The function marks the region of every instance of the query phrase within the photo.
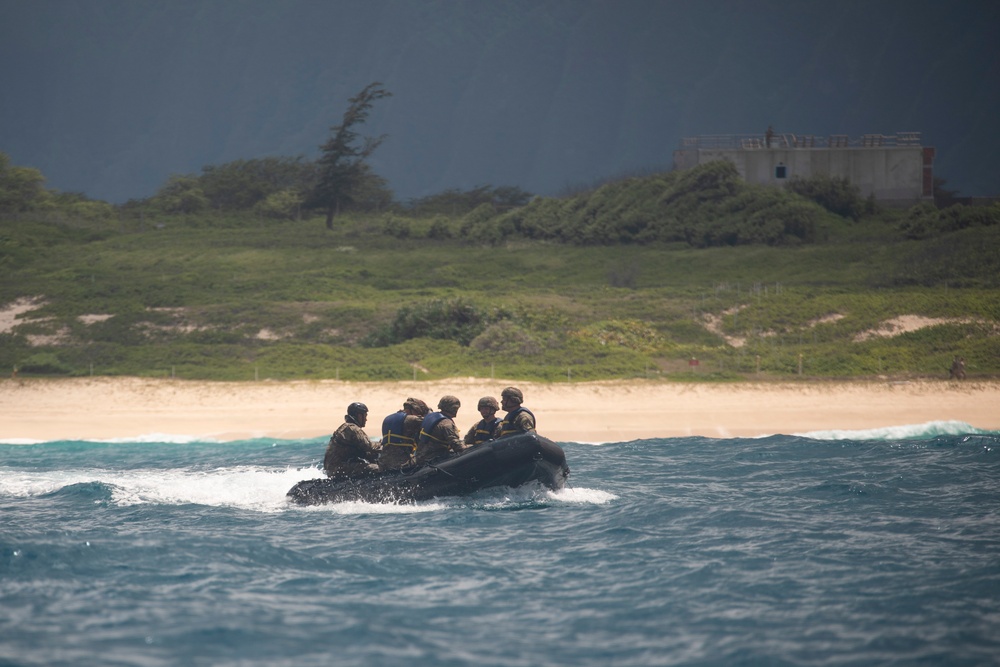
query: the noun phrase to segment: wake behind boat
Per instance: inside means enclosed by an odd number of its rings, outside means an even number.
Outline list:
[[[516,487],[536,481],[553,490],[563,489],[569,472],[563,449],[552,441],[535,433],[526,433],[507,437],[477,445],[453,457],[404,472],[392,472],[369,477],[355,478],[336,477],[308,480],[297,483],[287,494],[290,501],[300,505],[313,505],[338,502],[355,501],[374,503],[393,503],[421,501],[439,497],[468,495],[481,489],[497,487]]]

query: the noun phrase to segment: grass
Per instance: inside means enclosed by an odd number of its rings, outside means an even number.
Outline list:
[[[746,377],[800,377],[819,377],[946,375],[953,355],[964,355],[972,377],[1000,373],[1000,227],[967,229],[920,241],[903,240],[886,220],[831,224],[824,244],[789,247],[748,246],[695,249],[675,244],[576,246],[525,240],[481,247],[447,239],[428,239],[419,220],[405,239],[384,235],[377,217],[343,217],[336,231],[326,231],[320,219],[280,223],[230,219],[221,227],[206,219],[164,219],[162,228],[124,224],[101,229],[5,219],[0,234],[0,305],[25,297],[44,297],[44,304],[0,338],[0,363],[30,373],[162,376],[227,380],[322,378],[362,380],[490,376],[555,381],[643,377],[731,381]],[[392,321],[399,309],[435,299],[466,299],[480,309],[504,311],[523,346],[507,349],[423,337],[380,348],[364,348],[360,342]],[[960,320],[901,335],[856,341],[857,335],[901,314]],[[113,316],[87,325],[78,317],[92,313]],[[721,336],[706,325],[708,315],[718,318]],[[728,345],[722,335],[746,341],[740,346]],[[38,344],[44,334],[59,341]]]

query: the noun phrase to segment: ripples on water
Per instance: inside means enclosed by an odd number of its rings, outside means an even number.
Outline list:
[[[533,487],[402,507],[348,503],[307,509],[285,505],[284,493],[298,480],[317,476],[323,441],[60,443],[0,446],[0,665],[745,665],[996,664],[1000,659],[1000,436],[929,426],[903,431],[722,440],[686,438],[591,445],[564,443],[572,470],[571,487],[555,494]]]

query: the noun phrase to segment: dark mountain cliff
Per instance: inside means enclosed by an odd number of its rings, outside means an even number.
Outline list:
[[[16,164],[40,168],[54,187],[112,201],[151,195],[171,175],[240,158],[302,154],[312,158],[352,96],[371,81],[381,81],[395,96],[376,105],[365,133],[390,135],[371,161],[401,199],[480,184],[515,185],[543,195],[627,171],[671,165],[671,154],[683,135],[776,131],[818,134],[917,131],[938,150],[936,172],[964,194],[997,194],[1000,189],[1000,135],[993,125],[1000,109],[1000,53],[994,35],[1000,4],[979,2],[883,1],[870,2],[517,0],[505,2],[391,0],[314,2],[303,0],[178,1],[126,0],[0,0],[0,147]]]

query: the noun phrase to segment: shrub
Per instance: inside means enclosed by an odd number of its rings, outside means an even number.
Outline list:
[[[19,371],[26,374],[47,375],[66,375],[70,374],[72,369],[67,366],[53,353],[37,353],[26,358],[19,366]]]
[[[503,320],[488,327],[470,342],[470,347],[478,351],[500,356],[527,356],[536,355],[542,352],[544,348],[541,342],[525,329],[508,320]]]
[[[458,216],[467,214],[485,205],[494,210],[506,210],[524,205],[532,197],[531,193],[514,186],[495,187],[482,185],[465,191],[450,189],[443,192],[418,199],[412,200],[406,210],[409,214],[418,216],[437,215]]]
[[[428,230],[427,235],[428,238],[438,240],[452,238],[452,232],[451,227],[447,219],[441,217],[437,217],[432,222]]]
[[[295,219],[299,217],[303,198],[298,191],[291,189],[286,189],[271,194],[254,206],[254,212],[263,217],[278,219]]]
[[[972,227],[986,227],[1000,224],[1000,205],[995,205],[989,206],[971,206],[955,205],[940,211],[941,226],[948,231],[955,231]]]
[[[922,239],[938,235],[943,231],[944,227],[939,210],[930,203],[923,203],[910,208],[899,224],[899,228],[905,237],[911,239]]]
[[[573,336],[579,339],[593,341],[603,346],[618,347],[645,352],[651,352],[657,349],[662,343],[660,335],[650,326],[644,322],[636,320],[608,320],[591,325],[575,332]]]
[[[832,213],[845,217],[857,220],[867,208],[867,204],[861,196],[859,188],[851,183],[845,178],[826,175],[819,175],[808,178],[794,177],[787,184],[787,189],[815,202]]]
[[[716,161],[688,170],[617,181],[567,199],[536,199],[525,206],[500,216],[490,216],[479,210],[467,216],[462,228],[463,237],[497,244],[513,236],[542,240],[551,240],[579,245],[608,245],[659,242],[682,242],[695,247],[753,244],[779,245],[815,242],[822,209],[816,204],[782,189],[745,185],[733,164],[727,161]]]
[[[405,239],[410,237],[411,233],[411,226],[409,222],[392,216],[387,216],[383,223],[382,232],[387,235],[399,239]]]
[[[400,308],[390,324],[369,335],[362,343],[368,347],[382,347],[421,337],[456,341],[465,347],[486,328],[492,318],[487,312],[462,298],[448,300],[438,299]]]

